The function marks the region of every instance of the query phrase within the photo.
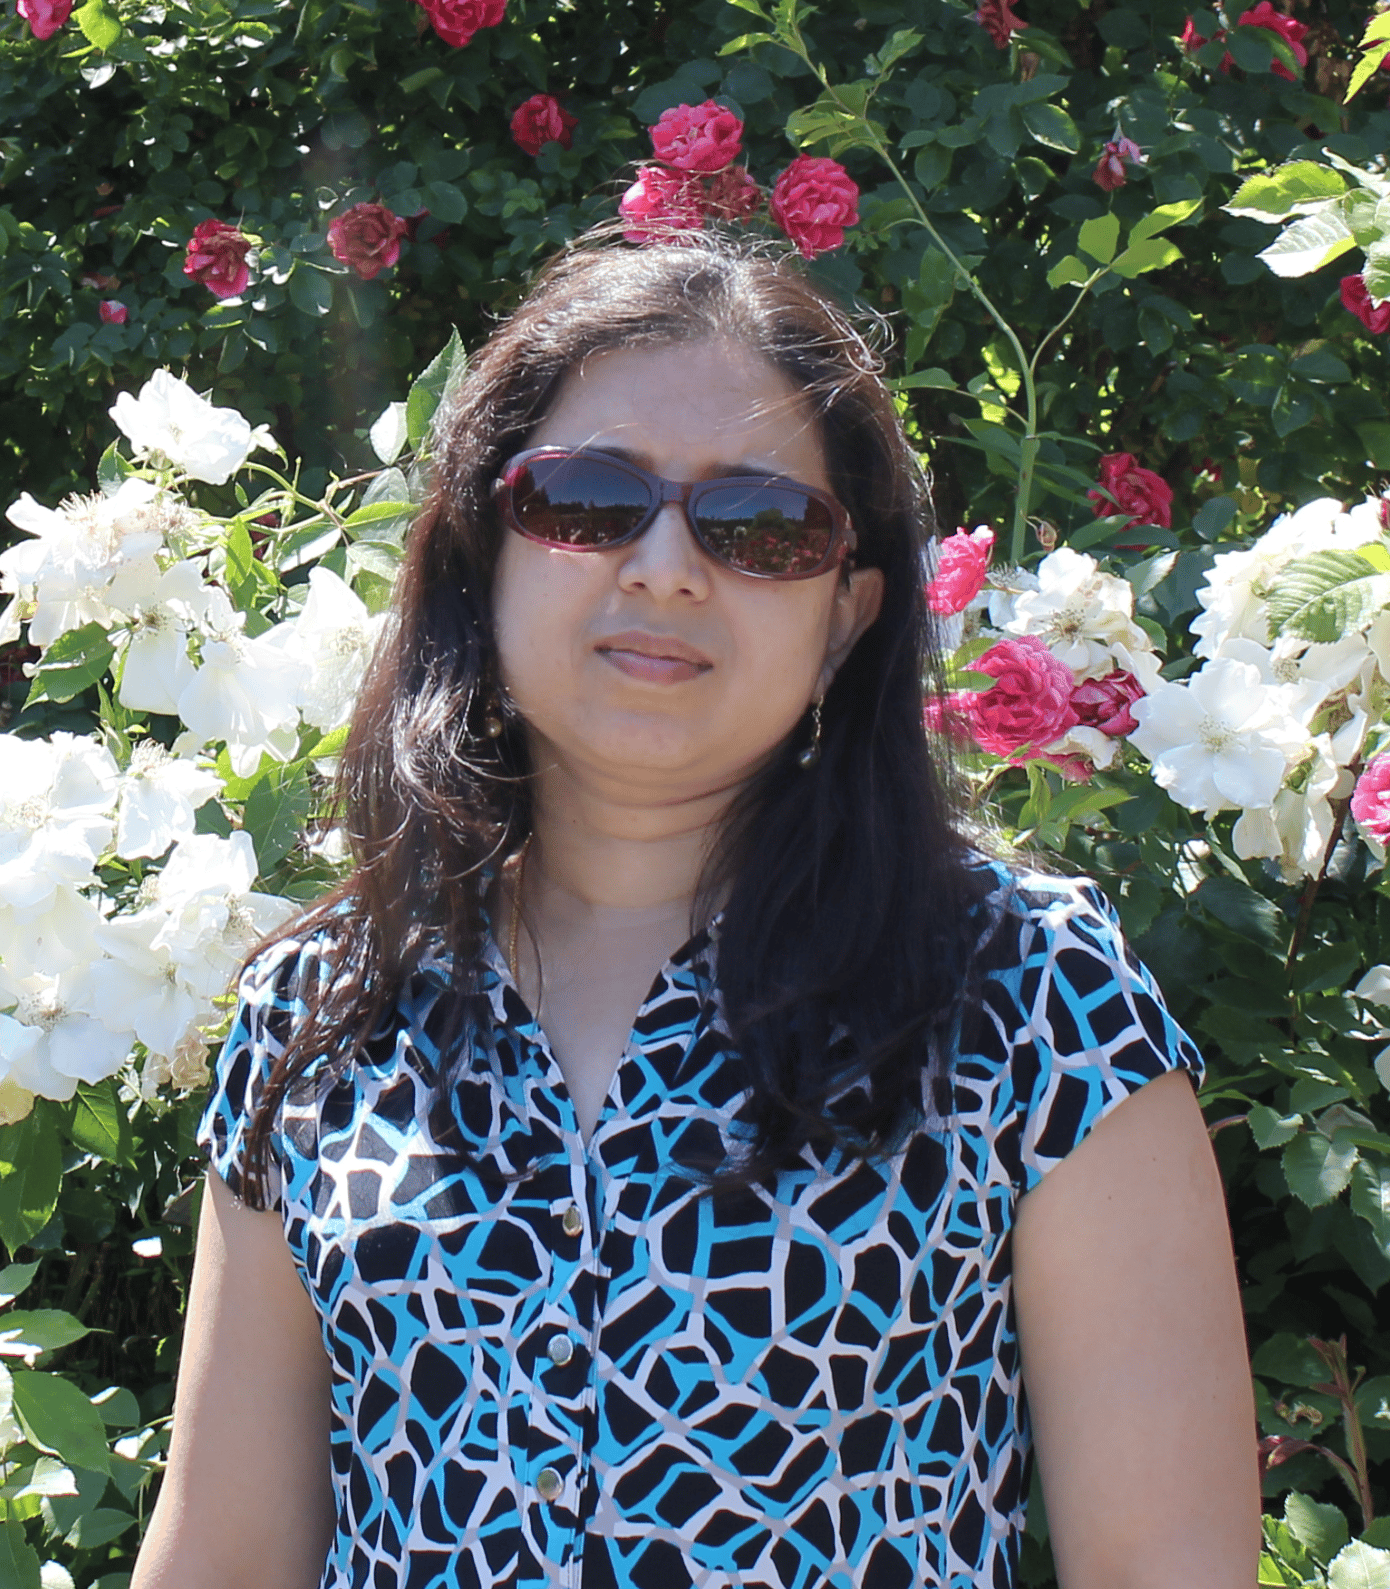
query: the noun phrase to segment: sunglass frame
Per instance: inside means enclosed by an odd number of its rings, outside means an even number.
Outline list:
[[[493,499],[506,526],[534,543],[566,550],[590,552],[614,550],[634,543],[649,529],[663,506],[671,502],[680,504],[691,533],[704,552],[722,567],[751,578],[791,581],[818,577],[852,558],[858,542],[848,511],[833,495],[789,477],[765,475],[717,477],[700,481],[674,481],[651,472],[633,462],[595,448],[569,448],[551,445],[524,450],[507,460],[491,487]],[[698,519],[699,497],[717,490],[740,486],[787,488],[823,505],[831,516],[832,532],[825,554],[814,567],[796,572],[762,571],[739,566],[720,554],[705,538]],[[651,498],[648,508],[631,531],[613,540],[590,544],[552,540],[527,529],[516,512],[513,495],[517,474],[540,459],[561,460],[578,459],[595,461],[623,473],[644,485]]]

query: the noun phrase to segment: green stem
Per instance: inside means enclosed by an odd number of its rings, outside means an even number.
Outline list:
[[[340,515],[326,502],[320,502],[309,498],[302,493],[288,480],[277,471],[266,465],[258,463],[249,463],[245,466],[248,470],[264,474],[279,486],[290,499],[311,510],[313,514],[324,517],[341,529],[345,527],[345,519]]]

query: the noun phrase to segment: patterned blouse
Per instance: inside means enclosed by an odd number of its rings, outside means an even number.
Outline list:
[[[1011,1299],[1010,1238],[1019,1199],[1105,1115],[1150,1079],[1179,1066],[1200,1077],[1202,1061],[1122,942],[1111,906],[1086,882],[1001,873],[993,901],[1005,912],[1002,962],[985,977],[981,1031],[954,1063],[954,1114],[885,1162],[818,1160],[811,1149],[769,1187],[711,1196],[676,1166],[722,1142],[743,1094],[738,1058],[722,1028],[716,978],[717,920],[669,960],[644,1002],[587,1147],[546,1039],[491,944],[483,977],[492,1017],[439,1086],[447,966],[426,961],[403,992],[391,1024],[353,1066],[294,1093],[270,1142],[272,1196],[332,1364],[332,1465],[338,1524],[320,1589],[445,1589],[544,1584],[590,1589],[850,1589],[1013,1589],[1031,1449]],[[311,939],[276,946],[249,967],[198,1138],[236,1193],[249,1115],[320,955]]]

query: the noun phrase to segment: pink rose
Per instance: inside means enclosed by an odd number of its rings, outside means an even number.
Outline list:
[[[981,0],[974,15],[975,22],[984,28],[999,49],[1007,48],[1013,33],[1027,28],[1028,24],[1013,13],[1010,0]]]
[[[426,12],[431,26],[446,43],[456,48],[466,46],[481,28],[498,26],[504,18],[506,0],[418,0]]]
[[[746,219],[757,211],[763,201],[763,191],[749,175],[745,166],[732,166],[709,179],[706,186],[706,208],[709,215],[718,219],[731,221]]]
[[[1380,753],[1368,763],[1358,779],[1352,794],[1350,805],[1351,814],[1367,835],[1385,846],[1390,846],[1390,754]]]
[[[667,242],[679,240],[675,235],[682,231],[697,230],[703,226],[705,213],[703,195],[698,179],[679,172],[656,166],[640,167],[636,179],[623,196],[619,205],[620,214],[629,224],[623,232],[628,241],[639,243]]]
[[[556,98],[539,92],[522,103],[513,114],[510,123],[511,137],[525,153],[535,157],[546,142],[558,142],[566,151],[572,146],[572,130],[577,124],[577,118],[565,110]]]
[[[1036,635],[1026,635],[999,641],[971,665],[972,670],[990,675],[997,681],[986,689],[967,694],[961,704],[967,713],[970,734],[983,750],[1017,763],[1039,754],[1043,748],[1077,725],[1078,716],[1070,701],[1076,684],[1073,673]]]
[[[681,104],[666,110],[649,130],[655,155],[664,163],[678,170],[705,173],[717,172],[730,165],[740,152],[743,122],[730,111],[710,99],[699,105]]]
[[[1375,334],[1382,334],[1390,329],[1390,300],[1377,306],[1372,303],[1362,275],[1354,274],[1343,277],[1340,284],[1340,299],[1344,308],[1359,319],[1367,330]]]
[[[362,280],[372,280],[385,268],[396,265],[399,257],[401,242],[408,232],[408,222],[380,203],[359,202],[333,220],[328,229],[328,242],[334,257],[351,268]]]
[[[1144,157],[1137,145],[1127,138],[1123,138],[1105,143],[1099,163],[1093,173],[1093,181],[1105,191],[1115,191],[1127,182],[1126,161],[1137,164],[1143,163]]]
[[[239,296],[247,286],[250,272],[244,258],[254,245],[236,226],[214,219],[209,219],[199,223],[187,245],[183,272],[185,276],[206,286],[218,299]]]
[[[1137,678],[1126,671],[1117,669],[1099,679],[1086,680],[1076,685],[1071,696],[1071,705],[1077,716],[1079,726],[1094,728],[1110,737],[1122,737],[1134,731],[1139,724],[1129,708],[1146,693]]]
[[[126,323],[128,318],[128,311],[125,305],[115,300],[102,300],[99,305],[98,310],[100,319],[103,323],[120,325]]]
[[[927,589],[928,606],[933,613],[954,614],[963,611],[983,587],[995,539],[993,531],[986,527],[979,527],[973,533],[960,529],[940,543],[936,572]]]
[[[840,163],[831,158],[801,155],[779,176],[773,188],[769,206],[771,217],[807,259],[842,246],[845,228],[857,223],[859,189]]]
[[[1100,517],[1114,513],[1118,509],[1132,516],[1129,523],[1171,528],[1172,488],[1156,473],[1139,465],[1128,452],[1102,456],[1099,468],[1098,484],[1103,490],[1091,489],[1086,493],[1093,503],[1095,516]],[[1144,542],[1118,543],[1141,546]]]
[[[1263,28],[1277,33],[1289,46],[1300,67],[1307,67],[1308,53],[1302,42],[1308,30],[1306,25],[1278,11],[1270,0],[1260,0],[1255,7],[1242,13],[1238,19],[1239,25]],[[1274,60],[1269,68],[1271,72],[1290,81],[1297,81],[1295,74],[1282,61]],[[1222,69],[1229,69],[1224,61]]]
[[[17,0],[17,14],[27,22],[33,36],[41,40],[48,40],[66,24],[73,8],[73,0]]]

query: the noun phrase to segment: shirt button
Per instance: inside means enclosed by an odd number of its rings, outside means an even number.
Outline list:
[[[547,1348],[547,1354],[554,1365],[561,1366],[567,1364],[572,1359],[574,1352],[574,1346],[572,1340],[567,1335],[557,1334],[550,1339]]]
[[[582,1214],[576,1204],[572,1203],[563,1212],[561,1224],[564,1234],[570,1237],[578,1237],[582,1232],[584,1227]]]
[[[536,1489],[541,1498],[548,1502],[554,1501],[560,1494],[563,1488],[563,1479],[555,1468],[547,1466],[538,1473],[536,1480]]]

